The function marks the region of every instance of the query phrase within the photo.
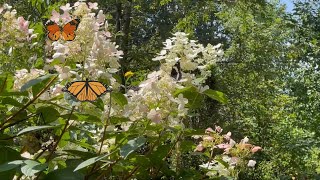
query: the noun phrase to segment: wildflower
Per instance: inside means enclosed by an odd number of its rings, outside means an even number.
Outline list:
[[[215,131],[213,129],[209,127],[209,129],[208,127],[205,131],[205,133],[213,133]]]
[[[252,160],[249,160],[248,164],[246,165],[249,167],[254,167],[256,165],[256,161]]]
[[[73,8],[69,6],[71,5],[68,3],[64,6],[62,6],[59,8],[65,12],[67,12]]]
[[[93,3],[89,2],[88,4],[90,9],[96,9],[94,10],[98,9],[98,3],[94,2],[96,3]]]
[[[129,78],[133,76],[135,74],[131,71],[127,71],[129,72],[126,72],[124,76],[127,78]]]
[[[215,126],[215,131],[218,133],[220,133],[224,130],[219,126]]]
[[[194,151],[202,152],[204,150],[204,146],[200,143],[201,144],[197,145],[196,149]]]
[[[52,15],[50,19],[50,20],[55,22],[58,23],[60,19],[60,14],[54,10],[52,11]]]
[[[154,109],[153,109],[148,113],[147,117],[151,120],[156,123],[160,123],[161,119],[162,119],[160,113],[158,112]]]
[[[254,153],[262,149],[260,146],[254,146],[251,150],[252,153]]]

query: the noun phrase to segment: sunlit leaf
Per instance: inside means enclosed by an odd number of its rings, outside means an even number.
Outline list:
[[[144,137],[138,137],[134,139],[128,141],[127,144],[126,144],[120,148],[120,155],[125,159],[126,159],[128,155],[129,155],[144,144],[146,142],[146,138]]]

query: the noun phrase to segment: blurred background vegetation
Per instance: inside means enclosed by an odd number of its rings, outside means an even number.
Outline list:
[[[196,110],[187,125],[196,128],[205,128],[216,125],[224,127],[226,131],[232,131],[234,137],[240,137],[248,136],[253,143],[262,146],[263,151],[255,155],[258,163],[254,169],[249,169],[238,178],[243,179],[290,179],[294,177],[298,179],[313,179],[320,178],[320,100],[319,44],[320,34],[320,20],[319,15],[320,1],[295,1],[293,10],[288,13],[278,1],[250,0],[223,0],[219,1],[203,0],[98,0],[99,8],[108,14],[108,20],[114,39],[124,52],[124,56],[121,61],[122,67],[122,72],[131,71],[135,72],[137,81],[142,79],[148,72],[156,69],[159,64],[150,60],[160,51],[163,46],[162,42],[171,37],[173,32],[182,31],[189,33],[189,38],[198,40],[202,44],[215,44],[222,43],[225,51],[224,60],[217,63],[212,77],[208,81],[210,88],[224,92],[229,99],[229,103],[224,105],[208,100],[200,110]],[[0,4],[7,3],[14,6],[18,13],[32,22],[37,22],[41,24],[43,19],[50,16],[51,9],[56,9],[62,4],[75,2],[76,1],[26,0],[0,0]],[[31,25],[37,28],[37,23]],[[185,166],[191,163],[185,162]],[[43,42],[45,37],[43,33]]]

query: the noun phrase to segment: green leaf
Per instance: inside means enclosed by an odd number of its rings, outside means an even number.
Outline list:
[[[41,91],[42,91],[51,79],[52,78],[47,78],[43,80],[32,86],[32,90],[33,96],[35,96]],[[51,73],[50,75],[52,75]]]
[[[184,87],[186,88],[179,89],[174,92],[174,96],[176,97],[180,94],[186,92],[197,92],[197,91],[196,87],[192,86],[188,86],[190,87]]]
[[[24,161],[22,160],[16,160],[14,161],[8,162],[0,165],[0,172],[7,171],[15,168],[21,165],[22,164],[24,164]]]
[[[225,104],[227,103],[227,99],[225,95],[222,92],[209,89],[207,89],[207,90],[203,92],[206,95],[212,99],[217,100],[217,101],[222,103]]]
[[[20,154],[19,152],[15,150],[8,147],[6,147],[0,146],[0,153],[1,151],[0,160],[0,164],[2,164],[10,161],[14,161],[18,159],[21,159]],[[1,180],[12,180],[15,174],[15,170],[14,169],[3,172],[0,172],[0,174]]]
[[[94,163],[99,161],[109,156],[111,153],[109,154],[102,155],[88,159],[77,166],[74,170],[75,171],[77,171],[81,169],[91,165],[94,164]]]
[[[33,79],[27,82],[27,83],[22,86],[20,91],[22,91],[22,92],[27,90],[29,88],[37,84],[38,84],[43,81],[47,79],[53,77],[51,76],[55,76],[52,74],[49,74],[42,76],[35,79]]]
[[[112,100],[113,100],[118,104],[123,107],[124,105],[128,104],[127,98],[121,93],[117,92],[112,92],[111,94]]]
[[[60,114],[56,109],[51,106],[42,106],[37,109],[36,113],[42,113],[44,120],[46,123],[47,124],[52,122],[58,119],[60,115]]]
[[[18,133],[17,132],[17,136],[18,136],[25,133],[29,132],[36,131],[44,129],[48,129],[60,127],[58,126],[31,126],[33,127],[28,127],[22,130]]]
[[[7,104],[17,107],[22,107],[23,105],[15,99],[14,99],[10,97],[6,97],[2,99],[1,102],[3,104]]]
[[[79,172],[74,172],[72,168],[66,168],[64,169],[58,169],[47,174],[44,178],[44,180],[80,180],[85,179],[85,175]]]
[[[127,122],[130,120],[128,118],[120,117],[110,117],[110,120],[111,124],[118,124],[123,122]]]
[[[78,150],[64,150],[65,152],[69,152],[68,153],[73,155],[76,156],[86,159],[92,158],[95,154],[91,152],[89,152]]]
[[[102,100],[100,99],[102,98],[99,98],[95,101],[90,103],[92,103],[93,104],[102,111],[104,111],[104,104]]]
[[[21,167],[21,171],[24,175],[29,176],[33,176],[37,173],[47,168],[47,164],[42,164],[36,161],[31,160],[27,160],[23,162],[27,165],[25,165]]]
[[[120,148],[120,155],[126,159],[128,155],[129,155],[144,144],[146,142],[146,138],[144,137],[138,137],[134,139],[128,141],[127,144],[126,144]]]
[[[73,120],[82,121],[93,123],[100,124],[102,124],[101,119],[96,116],[88,114],[84,114],[74,113],[71,115],[71,119]],[[70,115],[71,114],[66,114],[59,116],[63,118],[65,119],[68,119]]]
[[[179,94],[183,94],[183,97],[187,99],[188,99],[187,107],[195,109],[200,107],[203,106],[203,103],[202,103],[204,99],[203,95],[199,93],[196,87],[192,86],[181,89],[179,89],[173,93],[176,98]]]

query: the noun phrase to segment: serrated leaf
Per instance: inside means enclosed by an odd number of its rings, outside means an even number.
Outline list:
[[[22,91],[22,92],[27,90],[29,88],[47,79],[53,77],[51,76],[55,76],[52,74],[49,74],[42,76],[35,79],[33,79],[29,81],[21,87],[20,91]]]
[[[21,165],[22,164],[24,164],[24,161],[22,160],[16,160],[14,161],[8,162],[0,165],[0,172],[7,171],[15,168]]]
[[[125,159],[126,159],[128,155],[129,155],[144,144],[146,142],[146,138],[144,137],[138,137],[134,139],[128,141],[127,144],[126,144],[120,148],[120,155]]]
[[[207,89],[207,90],[203,92],[206,95],[212,99],[217,100],[217,101],[222,103],[225,104],[227,103],[227,99],[225,95],[222,92],[209,89]]]
[[[102,155],[88,159],[77,166],[74,170],[74,172],[86,167],[91,165],[94,164],[94,163],[99,161],[109,156],[111,153],[109,154]]]
[[[112,100],[116,102],[118,104],[123,107],[124,105],[128,104],[127,98],[121,93],[117,92],[112,92],[111,95]]]
[[[28,127],[22,130],[18,133],[17,132],[17,136],[21,135],[21,134],[29,132],[36,131],[44,129],[50,129],[60,127],[58,126],[31,126],[33,127]]]

